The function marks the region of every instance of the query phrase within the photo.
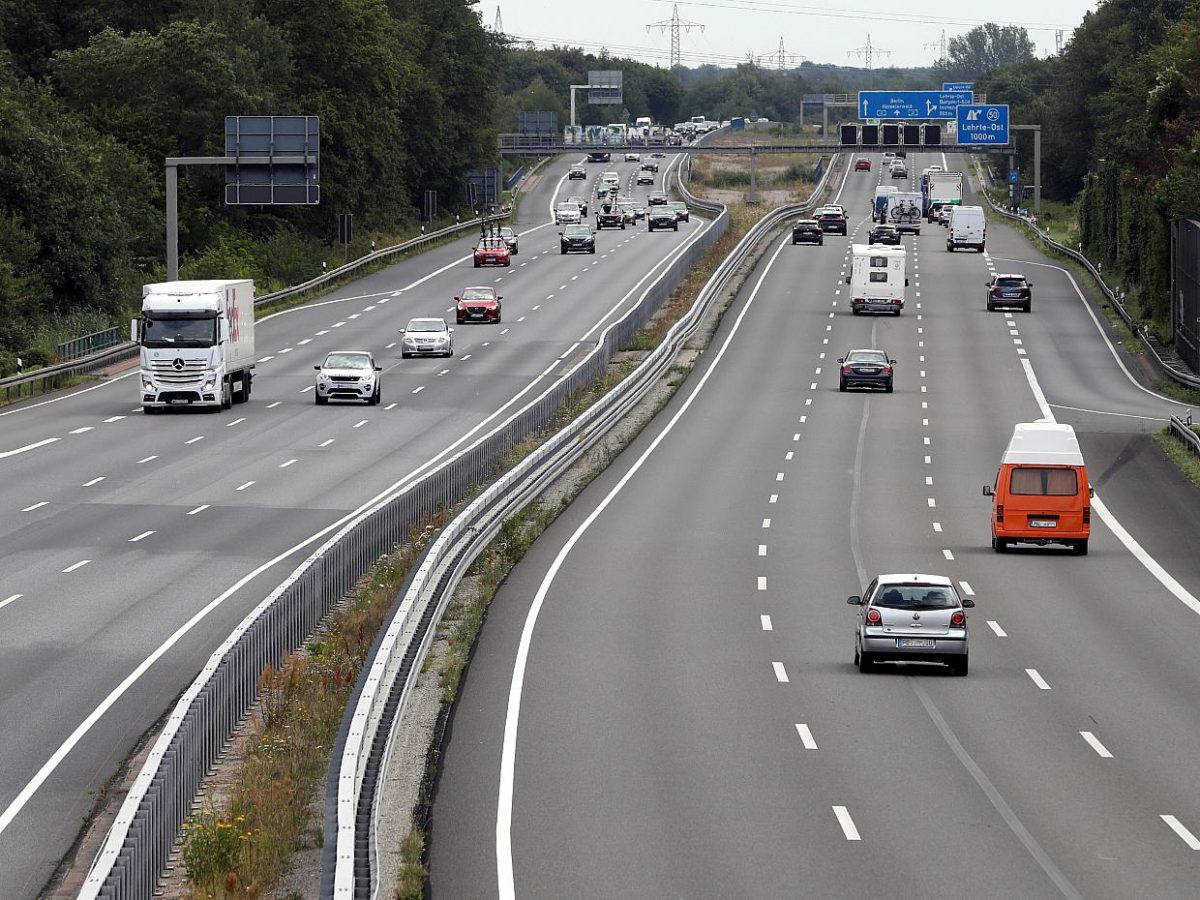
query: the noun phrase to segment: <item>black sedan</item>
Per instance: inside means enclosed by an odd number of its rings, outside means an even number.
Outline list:
[[[595,234],[587,224],[566,225],[564,231],[560,232],[560,254],[566,254],[570,252],[580,252],[595,253]]]
[[[901,237],[900,233],[894,225],[881,223],[872,227],[868,235],[868,243],[872,245],[877,243],[882,244],[901,245]]]
[[[648,231],[667,229],[678,231],[679,225],[675,212],[664,204],[659,204],[650,207],[647,213],[647,219]]]
[[[848,352],[845,357],[840,359],[839,391],[844,392],[853,387],[881,388],[888,393],[893,392],[893,371],[896,361],[888,357],[884,351],[877,349],[856,349]]]
[[[823,246],[823,237],[824,233],[819,223],[813,219],[801,219],[794,223],[792,231],[792,244],[807,243],[812,243]]]

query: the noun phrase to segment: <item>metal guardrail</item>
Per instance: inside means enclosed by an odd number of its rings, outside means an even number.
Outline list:
[[[55,390],[71,377],[86,374],[133,357],[138,350],[134,342],[123,342],[116,346],[81,358],[42,368],[30,373],[0,379],[0,387],[6,402]],[[254,299],[256,308],[278,300],[303,294],[323,287],[365,266],[391,256],[414,250],[440,239],[477,228],[483,223],[484,219],[474,218],[389,247],[379,249],[300,284],[262,295]],[[545,162],[546,158],[539,160],[524,173],[516,189]],[[487,217],[487,222],[502,219],[511,214],[511,207],[505,207],[498,215]],[[111,330],[119,335],[123,330],[119,327]]]
[[[1033,231],[1043,245],[1078,262],[1086,268],[1117,313],[1145,347],[1151,358],[1162,373],[1175,382],[1186,387],[1200,388],[1200,377],[1181,370],[1169,364],[1150,337],[1135,322],[1124,305],[1124,294],[1110,287],[1097,267],[1080,252],[1055,240],[1030,217],[1017,215],[1003,208],[995,202],[985,189],[980,192],[992,210],[1010,220],[1021,222]],[[977,165],[977,174],[982,179],[982,174]]]
[[[395,487],[385,498],[346,517],[328,539],[245,618],[213,654],[176,705],[120,809],[80,893],[81,900],[150,900],[201,781],[219,756],[232,731],[257,697],[258,683],[265,664],[279,664],[285,653],[302,645],[314,628],[376,560],[407,539],[411,529],[463,499],[473,487],[492,481],[505,454],[531,434],[549,426],[564,402],[586,389],[602,376],[613,348],[626,344],[686,273],[697,255],[718,239],[727,225],[727,218],[675,253],[629,315],[610,327],[604,353],[593,352],[508,419],[421,478]]]
[[[106,330],[85,335],[56,345],[57,356],[64,361],[70,361],[85,356],[121,343],[123,331],[120,327],[115,327]]]
[[[445,608],[463,572],[498,531],[506,517],[529,502],[555,477],[580,457],[638,402],[672,363],[678,350],[698,330],[711,306],[755,247],[784,221],[812,207],[828,183],[832,165],[809,201],[776,209],[753,226],[708,281],[690,310],[670,329],[660,344],[619,384],[494,483],[448,523],[422,556],[399,594],[388,625],[384,629],[359,680],[335,745],[327,787],[321,900],[356,900],[374,897],[377,889],[375,830],[376,789],[390,756],[395,730]],[[577,364],[567,378],[586,371],[586,384],[604,370],[608,359],[647,320],[650,308],[644,301],[603,332],[596,348]],[[693,196],[675,172],[676,181],[688,205],[718,212],[718,221],[729,219],[726,207]],[[676,265],[692,264],[681,256]]]
[[[1186,421],[1176,416],[1171,416],[1169,422],[1170,431],[1179,438],[1188,444],[1193,453],[1200,456],[1200,437],[1191,425],[1190,421]]]

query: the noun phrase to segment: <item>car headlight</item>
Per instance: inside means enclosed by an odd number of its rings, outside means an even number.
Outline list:
[[[403,339],[403,344],[415,345],[416,339],[410,336],[406,335]]]

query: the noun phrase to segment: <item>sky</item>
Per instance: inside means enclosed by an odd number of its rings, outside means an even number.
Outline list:
[[[678,0],[679,21],[705,27],[680,28],[680,47],[683,66],[695,66],[706,63],[732,67],[754,54],[760,65],[777,65],[781,38],[789,67],[804,60],[842,65],[865,65],[862,52],[869,42],[874,51],[873,68],[927,66],[939,57],[943,33],[948,40],[988,21],[1026,26],[1039,57],[1055,53],[1055,30],[1063,29],[1066,42],[1087,11],[1096,7],[1096,0],[917,0],[901,4],[883,0],[744,0]],[[523,0],[481,0],[477,6],[485,25],[492,27],[499,8],[505,34],[542,45],[566,44],[596,53],[606,46],[613,55],[633,58],[652,64],[669,65],[670,29],[646,26],[671,21],[673,0],[604,0],[596,4]]]

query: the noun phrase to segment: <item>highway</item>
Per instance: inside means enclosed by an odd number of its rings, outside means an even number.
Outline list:
[[[177,411],[147,418],[137,409],[134,377],[124,377],[0,412],[0,719],[0,891],[5,900],[35,897],[69,848],[100,791],[140,737],[162,715],[232,628],[351,513],[430,468],[535,396],[640,296],[657,272],[711,224],[695,217],[676,232],[647,233],[644,225],[598,233],[596,255],[561,255],[550,211],[559,197],[594,193],[600,171],[613,168],[631,188],[638,164],[589,165],[587,181],[568,181],[565,173],[578,156],[548,165],[525,196],[519,216],[520,246],[511,268],[474,270],[470,236],[388,267],[307,305],[258,321],[258,360],[251,401],[217,416]],[[472,284],[496,285],[503,296],[503,325],[456,326],[454,358],[400,360],[398,332],[413,315],[453,316],[453,296]],[[313,404],[314,367],[332,349],[369,349],[384,366],[380,407]],[[662,159],[659,187],[678,157]]]
[[[1200,776],[1192,762],[1200,739],[1198,639],[1200,635],[1200,496],[1154,446],[1148,434],[1184,408],[1135,384],[1125,356],[1065,273],[992,214],[985,253],[947,252],[942,227],[905,237],[911,283],[901,317],[852,316],[844,283],[850,242],[866,242],[869,198],[882,173],[878,154],[872,172],[848,173],[841,191],[852,235],[826,235],[823,247],[776,242],[744,285],[698,365],[670,403],[539,539],[494,599],[456,708],[433,814],[430,850],[432,896],[450,898],[754,897],[1195,898],[1200,880]],[[1075,426],[1097,495],[1089,556],[1043,547],[996,555],[989,547],[989,485],[1015,423],[1046,417]],[[865,675],[852,665],[854,612],[844,600],[886,571],[944,574],[978,604],[969,614],[972,671],[963,679],[930,665],[882,666]],[[838,393],[838,358],[851,348],[874,346],[897,358],[895,394]],[[1026,273],[1034,283],[1033,313],[985,312],[983,285],[991,271]],[[940,157],[909,154],[913,179]]]

